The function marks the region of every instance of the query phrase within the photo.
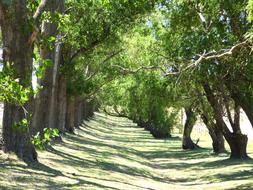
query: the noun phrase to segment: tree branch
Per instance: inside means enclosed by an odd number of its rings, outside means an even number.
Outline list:
[[[101,64],[104,64],[105,63],[117,55],[124,51],[124,49],[120,49],[118,50],[113,52],[104,59]]]
[[[134,70],[129,69],[119,65],[112,65],[112,67],[119,68],[122,73],[125,74],[135,74],[141,71],[146,70],[160,70],[165,76],[170,75],[177,75],[178,73],[179,72],[174,72],[170,73],[166,72],[161,66],[142,66]]]
[[[95,41],[91,43],[89,47],[82,47],[75,51],[71,56],[69,60],[69,62],[72,62],[74,59],[75,58],[82,53],[84,53],[94,48],[101,43],[100,42],[99,40],[95,40]]]
[[[203,61],[205,61],[215,59],[219,59],[229,56],[233,55],[238,49],[246,46],[249,45],[249,39],[246,40],[233,46],[229,49],[218,51],[220,52],[216,52],[214,51],[215,52],[204,53],[200,56],[198,60],[197,60],[191,65],[189,66],[194,66],[195,64],[195,66],[199,64]]]
[[[32,32],[31,36],[29,38],[28,42],[30,45],[31,46],[36,42],[38,37],[40,33],[39,24],[39,19],[41,15],[44,11],[47,3],[47,0],[41,0],[41,1],[35,12],[33,16],[34,22],[34,30]]]
[[[44,10],[46,6],[47,2],[47,0],[41,0],[41,1],[38,7],[37,8],[37,9],[34,14],[33,17],[33,18],[35,21],[36,23],[39,17],[40,17]]]
[[[100,65],[103,64],[104,64],[111,59],[117,55],[124,51],[124,49],[120,49],[120,50],[113,52],[104,59],[100,64]],[[90,80],[98,73],[99,73],[99,69],[98,69],[90,75],[85,81],[89,81]]]
[[[197,55],[200,57],[198,59],[186,67],[182,69],[177,73],[173,73],[179,75],[177,82],[177,84],[181,77],[181,76],[183,73],[191,68],[193,68],[200,64],[204,61],[206,61],[216,59],[220,59],[233,55],[238,49],[246,46],[250,46],[250,44],[249,39],[246,40],[233,46],[229,49],[223,49],[219,51],[218,52],[214,51],[207,53],[204,51],[205,52],[201,55]],[[171,73],[168,73],[168,75],[171,75]]]

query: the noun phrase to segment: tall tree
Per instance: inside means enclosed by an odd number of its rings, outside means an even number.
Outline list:
[[[7,68],[9,64],[14,73],[14,79],[18,80],[18,84],[21,86],[20,91],[25,90],[23,89],[31,87],[32,65],[32,58],[34,38],[37,32],[36,29],[36,23],[42,11],[46,1],[41,1],[41,2],[33,16],[28,8],[28,3],[26,0],[6,1],[0,0],[0,22],[3,40],[3,57],[4,67]],[[14,152],[22,159],[29,161],[34,161],[38,158],[36,152],[30,140],[29,126],[27,126],[27,120],[28,114],[26,110],[29,110],[29,100],[24,106],[16,102],[9,102],[5,101],[4,105],[3,130],[4,152]]]

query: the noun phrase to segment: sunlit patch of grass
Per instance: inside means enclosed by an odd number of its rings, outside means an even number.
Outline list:
[[[126,118],[119,118],[108,116],[101,114],[96,114],[95,118],[89,121],[84,122],[82,126],[76,130],[76,135],[70,134],[64,135],[63,142],[53,144],[52,148],[47,151],[39,151],[39,163],[28,165],[20,161],[13,155],[8,155],[0,152],[0,189],[82,189],[95,190],[99,189],[104,190],[108,189],[125,190],[143,190],[196,189],[247,189],[253,185],[253,180],[251,179],[253,172],[252,166],[253,160],[241,161],[234,161],[228,160],[228,154],[218,156],[211,153],[211,143],[208,136],[201,136],[199,145],[204,148],[192,151],[185,151],[181,149],[181,142],[180,138],[175,138],[163,140],[156,140],[146,131],[138,127]],[[193,137],[195,141],[200,136],[194,132]],[[249,152],[252,152],[253,148],[251,141],[249,147]]]

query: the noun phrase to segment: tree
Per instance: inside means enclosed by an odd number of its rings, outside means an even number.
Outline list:
[[[186,117],[186,121],[184,127],[183,135],[183,139],[182,148],[185,149],[194,149],[198,146],[192,141],[191,137],[191,133],[195,123],[197,119],[197,118],[193,110],[192,111],[192,107],[188,108],[185,108]]]
[[[58,126],[57,120],[59,115],[60,115],[59,123],[61,120],[65,121],[65,117],[61,115],[66,115],[66,110],[65,105],[61,106],[61,109],[57,110],[57,98],[62,98],[57,96],[58,92],[58,88],[63,90],[61,92],[64,99],[64,90],[65,89],[63,76],[59,76],[59,68],[62,61],[61,56],[62,58],[61,45],[60,38],[61,36],[58,29],[58,21],[56,17],[63,13],[64,9],[64,4],[63,0],[58,0],[54,1],[49,1],[45,7],[45,11],[49,18],[43,19],[42,26],[41,38],[44,38],[44,41],[50,41],[40,45],[40,56],[43,60],[47,60],[52,63],[48,66],[47,66],[42,77],[39,82],[39,85],[43,87],[36,96],[32,124],[33,133],[40,132],[41,136],[44,128],[58,128],[62,132],[64,132],[64,126]],[[62,84],[58,83],[59,79],[63,82]]]
[[[44,5],[44,1],[43,0],[33,16],[28,7],[28,2],[26,1],[16,0],[18,1],[0,1],[0,23],[2,32],[3,44],[3,60],[5,69],[9,64],[13,72],[13,78],[17,80],[21,91],[31,87],[32,61],[33,45],[34,41],[33,37],[36,33],[35,24],[40,15]],[[33,161],[37,160],[37,154],[30,140],[29,127],[27,121],[27,110],[29,110],[29,101],[22,105],[16,102],[9,102],[5,100],[4,105],[3,130],[4,152],[14,152],[21,158],[27,161]]]
[[[251,45],[246,35],[251,25],[247,20],[246,8],[247,1],[237,1],[237,5],[235,6],[227,1],[222,2],[214,1],[165,1],[158,9],[162,14],[160,21],[157,25],[157,20],[150,22],[153,24],[154,34],[160,42],[160,49],[164,49],[159,53],[171,63],[169,71],[166,75],[178,74],[177,84],[181,83],[186,84],[197,91],[202,87],[201,94],[205,95],[212,111],[216,122],[216,126],[220,127],[225,138],[230,145],[232,158],[247,158],[246,149],[247,141],[247,137],[241,134],[237,115],[236,113],[233,120],[231,114],[231,109],[238,114],[238,105],[243,108],[251,121],[250,110],[252,92],[250,78],[252,74],[251,58],[247,54],[249,53]],[[233,129],[231,132],[223,119],[224,113],[229,119]],[[250,85],[250,89],[245,87]],[[184,81],[184,75],[185,77],[187,81]],[[213,121],[205,122],[207,124]],[[237,105],[235,106],[227,106],[229,105]],[[205,117],[205,119],[209,118],[213,117]]]
[[[210,136],[212,140],[213,152],[217,154],[226,152],[225,151],[224,138],[223,139],[222,127],[218,126],[218,124],[215,120],[214,115],[212,109],[204,96],[199,96],[198,106],[197,111],[201,118],[203,122],[206,126],[208,130]]]

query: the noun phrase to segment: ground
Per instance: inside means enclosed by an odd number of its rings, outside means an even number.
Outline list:
[[[252,174],[253,176],[253,160],[243,161],[232,161],[227,159],[229,155],[218,156],[211,154],[210,143],[201,135],[199,145],[205,148],[194,151],[185,151],[181,150],[181,141],[179,137],[175,137],[165,140],[156,140],[146,131],[138,127],[128,119],[112,117],[97,113],[93,120],[84,122],[80,129],[76,129],[76,135],[66,134],[63,138],[63,142],[55,143],[49,151],[43,151],[39,152],[39,163],[28,165],[20,161],[13,155],[7,155],[0,152],[0,189],[8,189],[12,190],[31,189],[74,189],[103,190],[109,189],[116,190],[175,190],[194,189],[198,190],[203,189],[250,189],[253,185]],[[250,141],[249,151],[252,158],[253,148],[252,141]]]

